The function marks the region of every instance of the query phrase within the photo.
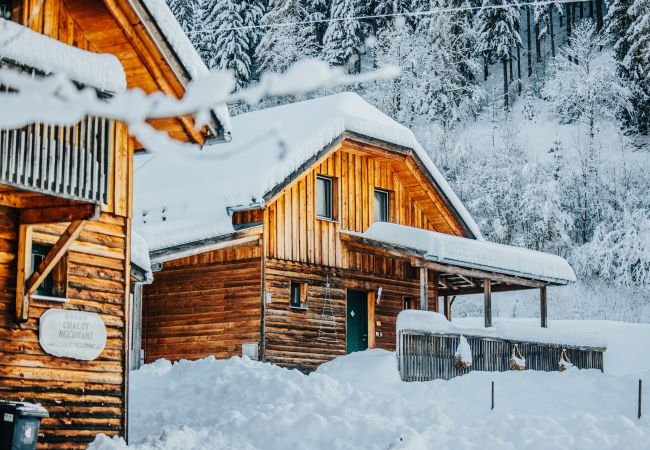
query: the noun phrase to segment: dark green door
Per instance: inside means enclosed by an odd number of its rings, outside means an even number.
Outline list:
[[[347,353],[366,350],[368,346],[368,330],[367,301],[367,293],[363,292],[348,290],[347,295]]]

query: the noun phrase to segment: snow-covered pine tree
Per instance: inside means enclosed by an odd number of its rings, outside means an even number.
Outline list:
[[[597,34],[595,23],[587,19],[580,22],[573,31],[569,43],[554,60],[551,77],[546,81],[544,94],[562,123],[581,122],[588,126],[589,135],[593,140],[596,130],[596,121],[601,118],[614,119],[620,112],[622,108],[628,107],[629,92],[624,82],[611,64],[602,64],[597,61],[605,44],[605,36]]]
[[[510,4],[508,0],[483,0],[483,7],[479,11],[476,19],[478,35],[478,52],[483,55],[485,67],[492,61],[501,61],[503,68],[503,81],[504,89],[503,98],[505,109],[509,108],[508,81],[508,63],[514,56],[512,50],[517,47],[521,47],[522,43],[519,31],[519,10]],[[493,8],[495,6],[507,6],[505,7]]]
[[[333,65],[348,65],[348,69],[352,71],[358,71],[359,55],[362,44],[362,26],[357,17],[357,0],[333,0],[330,10],[330,19],[335,19],[329,23],[323,39],[323,58]]]
[[[167,0],[167,4],[184,31],[188,33],[195,29],[195,11],[200,8],[198,0]]]
[[[248,54],[251,61],[251,65],[249,81],[253,80],[258,71],[258,65],[255,59],[255,51],[264,33],[263,28],[259,27],[265,12],[265,2],[262,0],[241,0],[240,4],[241,8],[240,12],[243,20],[244,27],[248,27],[242,31],[246,34],[248,41]]]
[[[640,132],[647,134],[650,130],[650,0],[635,0],[629,10],[633,20],[628,32],[627,42],[629,42],[630,47],[622,62],[630,82],[632,93],[631,97],[634,122]]]
[[[256,49],[255,54],[259,73],[267,71],[281,71],[285,69],[291,64],[301,59],[315,56],[317,52],[317,45],[315,40],[314,27],[310,24],[300,24],[309,20],[309,15],[300,0],[270,0],[268,10],[261,20],[262,25],[268,25]],[[295,25],[285,26],[272,26],[284,23],[300,23]]]
[[[483,91],[477,83],[475,73],[481,69],[476,61],[474,50],[476,42],[476,34],[469,17],[462,11],[443,14],[434,14],[421,19],[414,35],[415,42],[412,48],[414,52],[413,60],[417,60],[414,69],[417,75],[414,79],[416,85],[418,112],[421,118],[439,123],[444,129],[449,129],[464,117],[478,111],[480,101],[483,97]],[[437,8],[444,9],[470,5],[467,1],[430,0],[429,7],[432,11]]]
[[[329,17],[328,1],[324,0],[307,0],[307,7],[306,7],[310,20],[315,22],[314,27],[316,37],[316,41],[319,46],[322,46],[325,33],[327,29],[327,22],[324,21]]]
[[[211,48],[207,63],[210,68],[216,68],[233,71],[238,87],[244,86],[249,81],[251,74],[250,43],[248,33],[243,29],[244,23],[240,2],[236,0],[215,0],[206,6],[203,23],[205,28],[214,29],[214,33],[209,33],[210,39],[208,44]]]

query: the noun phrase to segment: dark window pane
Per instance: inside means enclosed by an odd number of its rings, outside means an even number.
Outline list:
[[[291,306],[296,307],[300,307],[301,305],[300,290],[300,285],[299,283],[291,282],[291,298],[290,302]]]
[[[332,180],[325,177],[317,177],[316,188],[316,201],[317,205],[316,212],[319,218],[333,219],[332,196]]]
[[[11,19],[12,11],[11,2],[8,0],[0,0],[0,17],[9,20]]]
[[[34,245],[32,249],[32,256],[31,260],[32,264],[32,269],[34,272],[45,258],[50,248],[45,246]],[[43,281],[37,289],[35,293],[38,295],[52,296],[52,273],[50,273]]]
[[[389,222],[389,193],[386,191],[376,189],[374,192],[375,201],[374,222]]]

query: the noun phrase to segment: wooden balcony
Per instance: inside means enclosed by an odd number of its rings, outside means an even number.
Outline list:
[[[467,340],[472,352],[472,364],[470,368],[462,369],[455,364],[454,357],[460,341],[460,334],[437,334],[414,330],[402,330],[398,332],[397,353],[398,365],[402,381],[428,381],[436,379],[448,379],[468,373],[473,370],[484,371],[510,371],[510,361],[515,344],[526,361],[526,370],[551,371],[560,371],[559,362],[563,353],[572,365],[580,369],[597,369],[602,371],[605,348],[584,346],[550,344],[546,343],[509,340],[491,337],[463,335]]]
[[[44,123],[35,123],[20,129],[0,129],[0,184],[8,185],[16,188],[69,199],[87,202],[107,204],[111,174],[113,122],[104,118],[88,116],[73,126],[60,126]],[[35,77],[42,76],[37,70],[0,60],[0,65],[28,73]],[[5,92],[10,91],[12,87],[0,86],[0,90]]]

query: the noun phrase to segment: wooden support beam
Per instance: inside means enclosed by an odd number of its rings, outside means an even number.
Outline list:
[[[447,319],[451,321],[451,301],[450,296],[446,295],[445,297],[444,295],[444,314]]]
[[[25,291],[24,296],[28,305],[29,299],[36,291],[55,266],[65,254],[70,247],[80,234],[87,221],[82,220],[78,220],[72,222],[54,245],[36,270],[34,271],[25,284]]]
[[[419,269],[420,275],[420,310],[428,310],[428,269],[424,267]]]
[[[540,288],[540,309],[541,323],[541,327],[547,328],[547,291],[546,286]]]
[[[25,295],[25,281],[27,277],[31,272],[32,235],[32,230],[31,226],[25,225],[19,225],[17,260],[17,279],[15,303],[16,315],[17,322],[24,322],[28,320],[29,314],[29,307],[27,298]]]
[[[368,324],[367,328],[368,336],[368,348],[371,349],[375,347],[376,339],[376,324],[375,313],[377,294],[374,290],[368,293],[367,303],[368,302],[367,308]]]
[[[99,205],[91,204],[78,204],[59,207],[37,208],[28,208],[20,210],[20,223],[25,225],[42,224],[58,223],[97,219],[100,213],[100,209]]]
[[[475,286],[477,285],[473,282],[467,277],[463,275],[459,274],[458,275],[459,277],[471,286]]]
[[[492,319],[491,296],[491,281],[489,278],[485,278],[483,282],[484,292],[484,320],[486,328],[492,327]]]
[[[440,277],[438,273],[434,271],[432,275],[432,285],[433,291],[431,297],[433,299],[435,311],[438,312],[439,310],[439,285],[438,287],[439,279]]]
[[[432,270],[445,274],[462,275],[467,277],[484,278],[488,277],[492,280],[515,285],[525,286],[531,288],[539,288],[548,284],[543,281],[532,280],[510,275],[503,274],[479,270],[475,269],[463,268],[456,266],[451,266],[429,261],[424,261],[417,259],[413,259],[411,263],[415,267],[427,267]]]

